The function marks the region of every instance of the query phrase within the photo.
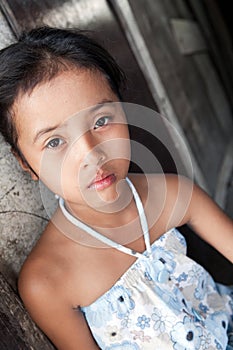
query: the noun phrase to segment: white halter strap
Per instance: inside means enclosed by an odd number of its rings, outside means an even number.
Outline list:
[[[65,217],[73,224],[86,232],[93,237],[99,240],[105,244],[120,251],[133,256],[137,257],[141,257],[143,254],[135,251],[120,244],[112,240],[101,234],[86,224],[79,220],[66,210],[64,199],[60,197],[59,200],[59,205]],[[142,203],[140,198],[134,186],[130,180],[127,177],[126,180],[129,185],[133,194],[138,212],[140,220],[141,227],[143,232],[147,254],[150,255],[151,253],[151,247],[150,242],[149,231],[147,221]]]

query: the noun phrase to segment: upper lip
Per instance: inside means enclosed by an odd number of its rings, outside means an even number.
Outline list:
[[[95,184],[95,183],[104,179],[110,175],[112,174],[109,172],[103,171],[105,170],[100,169],[100,171],[99,169],[95,176],[92,180],[88,186],[88,188]]]

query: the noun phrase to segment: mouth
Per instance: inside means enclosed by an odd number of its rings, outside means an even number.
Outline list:
[[[93,181],[92,181],[88,187],[90,189],[94,189],[98,191],[102,190],[110,186],[116,181],[116,177],[115,174],[111,173],[113,174],[97,174]]]

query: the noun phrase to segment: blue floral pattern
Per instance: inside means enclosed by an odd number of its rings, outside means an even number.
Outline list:
[[[135,324],[143,330],[146,327],[148,327],[149,329],[150,325],[150,318],[145,316],[146,315],[141,315],[143,316],[139,316],[137,320],[138,322]]]
[[[182,322],[180,322],[176,323],[171,332],[171,339],[173,342],[173,348],[176,350],[185,350],[192,349],[199,350],[201,347],[202,329],[199,325],[194,323],[191,319],[186,316],[185,316]]]
[[[143,349],[176,350],[203,350],[224,349],[233,350],[233,335],[232,331],[233,313],[232,309],[233,301],[233,289],[216,285],[211,277],[203,268],[186,256],[186,249],[184,237],[174,228],[152,244],[152,256],[148,257],[144,254],[129,268],[110,290],[103,295],[92,304],[82,309],[91,330],[100,348],[107,350],[139,350]]]
[[[118,285],[112,288],[112,292],[108,295],[107,300],[109,303],[111,312],[116,313],[118,318],[122,319],[123,318],[135,307],[135,303],[131,297],[131,291],[123,286],[118,286]]]

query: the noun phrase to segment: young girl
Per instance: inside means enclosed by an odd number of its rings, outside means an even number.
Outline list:
[[[203,238],[233,262],[233,223],[202,190],[183,177],[172,175],[160,175],[128,174],[130,155],[129,137],[124,108],[119,92],[124,76],[110,55],[96,43],[80,32],[51,28],[37,28],[23,35],[18,42],[0,52],[0,129],[23,168],[30,173],[34,180],[40,179],[59,197],[59,206],[44,232],[23,266],[19,278],[19,292],[31,316],[57,347],[64,350],[125,349],[130,350],[151,349],[233,349],[233,342],[231,334],[232,300],[229,289],[222,292],[203,268],[186,256],[185,240],[175,227],[188,223]]]

